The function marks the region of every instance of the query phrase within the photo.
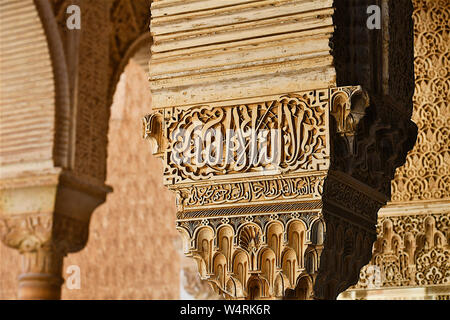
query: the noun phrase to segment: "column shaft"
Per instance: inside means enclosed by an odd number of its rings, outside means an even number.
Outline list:
[[[22,272],[19,277],[18,298],[24,300],[56,300],[61,298],[61,286],[64,282],[62,275],[63,255],[50,249],[41,249],[31,252],[26,252],[22,254]]]

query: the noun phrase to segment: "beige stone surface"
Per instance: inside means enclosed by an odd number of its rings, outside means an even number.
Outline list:
[[[108,137],[108,166],[107,183],[115,189],[108,197],[106,202],[95,211],[91,220],[89,242],[83,251],[67,256],[62,276],[68,277],[65,271],[69,265],[79,265],[81,272],[81,290],[70,290],[63,284],[62,299],[177,299],[179,295],[179,256],[174,245],[174,239],[178,236],[174,227],[175,213],[175,198],[162,184],[162,166],[158,159],[153,158],[147,143],[142,139],[140,131],[135,129],[140,125],[140,119],[151,103],[145,73],[139,65],[131,61],[124,73],[118,86],[113,104]],[[18,252],[0,245],[0,299],[14,299],[16,295],[20,261]]]
[[[0,4],[0,92],[0,169],[9,175],[22,174],[26,180],[38,184],[47,169],[54,166],[73,169],[82,185],[102,184],[105,177],[106,135],[109,123],[107,181],[115,190],[93,215],[88,247],[64,260],[63,277],[68,266],[77,265],[81,270],[81,290],[69,290],[63,285],[63,299],[174,299],[179,297],[180,269],[184,290],[196,297],[207,297],[205,282],[199,284],[196,268],[179,258],[179,238],[175,230],[175,198],[163,185],[162,164],[151,155],[150,147],[141,137],[140,118],[149,112],[151,103],[146,75],[137,64],[150,58],[145,54],[128,66],[118,87],[110,122],[109,115],[112,93],[123,66],[148,31],[148,11],[150,0],[130,0],[81,1],[84,25],[79,52],[70,51],[77,37],[55,37],[57,21],[60,31],[65,29],[65,7],[70,0],[2,0]],[[206,103],[212,106],[228,106],[234,98],[241,103],[261,102],[260,96],[329,87],[337,84],[328,41],[334,28],[332,18],[332,0],[158,0],[152,6],[153,20],[151,30],[154,40],[150,77],[155,107],[188,106]],[[393,203],[381,212],[373,261],[388,276],[382,290],[367,288],[368,273],[363,269],[360,286],[348,298],[427,298],[448,299],[450,275],[449,170],[448,128],[449,124],[448,97],[448,1],[414,0],[416,32],[416,87],[414,120],[419,128],[418,143],[393,183]],[[16,298],[21,261],[19,253],[0,244],[0,299]],[[29,200],[34,206],[33,214],[44,211],[38,193],[15,193],[9,190],[2,199],[15,199],[6,206],[0,206],[0,218],[5,211],[19,213]],[[72,98],[78,103],[71,115],[64,113],[64,71],[74,69],[79,56],[79,89]],[[399,74],[407,64],[400,51],[392,50],[388,71]],[[402,77],[387,77],[394,91],[402,92]],[[55,49],[55,42],[62,41],[67,52],[61,57]],[[74,206],[68,200],[65,207],[84,211],[81,200]],[[394,33],[401,36],[403,23],[393,22]],[[362,84],[359,79],[371,78],[371,72],[361,72],[355,84]],[[353,58],[344,68],[344,74],[352,74]],[[394,11],[410,0],[391,2]],[[53,2],[55,15],[42,9]],[[24,224],[41,219],[39,215],[22,220]],[[403,39],[392,37],[390,43],[402,43]],[[73,216],[67,209],[63,215]]]
[[[2,244],[0,247],[0,299],[16,299],[17,295],[18,278],[20,271],[20,253],[16,250],[9,248]]]
[[[151,31],[153,38],[149,80],[152,93],[154,112],[144,117],[145,135],[164,164],[164,183],[177,194],[177,227],[183,235],[185,254],[197,260],[200,277],[209,282],[215,291],[228,299],[334,299],[341,292],[358,281],[359,270],[370,261],[372,245],[376,238],[377,211],[389,200],[391,179],[415,141],[416,127],[410,119],[414,84],[413,63],[412,6],[390,5],[386,23],[399,28],[389,28],[389,37],[398,32],[406,34],[402,42],[390,41],[384,57],[380,39],[367,30],[365,6],[362,2],[344,4],[327,0],[191,1],[162,0],[152,3]],[[380,79],[384,71],[388,74],[390,89],[400,95],[382,92],[379,85],[368,80]],[[389,58],[389,70],[383,70],[376,64]],[[269,144],[271,156],[266,163],[253,156],[268,155]],[[266,140],[261,137],[271,129],[272,136]],[[402,65],[394,65],[396,60],[402,60]]]
[[[65,266],[76,264],[80,266],[82,275],[82,290],[63,290],[63,298],[101,299],[177,299],[179,292],[179,272],[178,257],[173,244],[174,237],[178,237],[174,227],[175,212],[173,196],[162,185],[161,164],[150,155],[150,150],[137,129],[143,112],[150,105],[151,101],[144,72],[138,65],[131,61],[119,83],[112,108],[109,134],[107,183],[115,189],[108,197],[106,203],[95,212],[91,224],[90,238],[87,247],[81,252],[66,259]]]
[[[150,75],[150,83],[154,101],[154,106],[158,108],[253,97],[322,88],[326,88],[335,84],[335,73],[329,45],[329,41],[334,28],[332,18],[333,9],[331,0],[275,0],[249,1],[244,0],[220,1],[209,0],[203,1],[181,1],[164,0],[152,2],[151,29],[153,40]]]

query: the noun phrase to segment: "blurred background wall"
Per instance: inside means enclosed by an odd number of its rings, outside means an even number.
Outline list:
[[[141,119],[151,103],[151,96],[144,68],[135,59],[131,59],[124,72],[117,87],[111,111],[111,118],[109,123],[107,169],[107,183],[115,190],[107,196],[107,201],[96,210],[92,217],[88,244],[81,252],[69,255],[65,260],[65,271],[69,265],[79,265],[81,273],[81,288],[69,290],[64,284],[62,299],[178,299],[180,295],[180,255],[178,249],[178,236],[175,226],[175,197],[162,183],[162,162],[152,155],[148,143],[144,141],[140,129]],[[19,252],[0,244],[0,299],[15,299],[17,292],[17,278],[19,274],[20,258]]]

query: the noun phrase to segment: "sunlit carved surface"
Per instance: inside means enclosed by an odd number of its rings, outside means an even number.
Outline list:
[[[121,151],[113,156],[130,165],[129,157],[142,157],[139,177],[155,169],[149,152],[163,159],[164,183],[176,193],[177,227],[185,240],[184,252],[197,264],[196,269],[183,267],[183,287],[195,297],[218,297],[205,292],[211,287],[225,299],[261,298],[330,299],[358,281],[353,298],[371,298],[379,288],[392,298],[411,297],[412,289],[416,298],[449,298],[449,130],[448,89],[449,3],[442,0],[414,0],[416,89],[413,118],[419,129],[418,142],[394,177],[395,168],[402,164],[415,139],[414,127],[410,121],[412,84],[410,0],[389,1],[382,32],[365,28],[366,6],[374,1],[290,0],[231,0],[228,7],[215,0],[177,1],[153,1],[151,31],[154,38],[150,72],[150,84],[157,112],[143,121],[150,152]],[[68,31],[65,23],[68,0],[2,0],[2,46],[8,53],[1,74],[1,131],[0,237],[4,243],[21,251],[23,272],[47,274],[59,288],[63,255],[86,246],[91,208],[104,201],[107,149],[111,101],[118,79],[129,59],[144,41],[150,42],[148,28],[150,0],[81,0],[82,31]],[[90,298],[174,298],[178,290],[178,259],[170,259],[170,219],[159,187],[144,181],[130,184],[129,177],[117,180],[116,201],[141,208],[139,196],[164,202],[164,209],[151,205],[144,217],[140,210],[117,209],[113,200],[103,210],[121,210],[107,216],[122,226],[140,251],[150,247],[145,256],[129,255],[126,260],[116,259],[109,251],[127,242],[120,235],[111,240],[96,228],[91,236],[93,249],[84,252],[89,284],[77,297]],[[14,298],[15,264],[7,256],[3,247],[1,260],[12,262],[3,266],[11,282],[2,282],[0,297]],[[93,251],[109,257],[100,260],[109,266],[98,267]],[[377,211],[392,194],[392,202],[382,210],[375,230]],[[114,131],[126,145],[129,132]],[[65,194],[54,210],[55,191]],[[152,228],[157,221],[169,221],[164,228]],[[122,167],[107,166],[118,175],[125,171]],[[159,250],[141,242],[148,236]],[[139,221],[139,228],[129,228],[130,221]],[[90,196],[73,196],[73,190]],[[145,288],[137,289],[142,277]],[[150,112],[148,103],[140,106]],[[145,264],[135,267],[136,259]],[[371,259],[371,264],[358,271]]]
[[[389,36],[400,29],[406,32],[406,37],[382,47],[378,32],[372,36],[358,23],[366,14],[361,3],[352,3],[349,7],[341,6],[334,13],[333,2],[324,0],[296,3],[288,1],[244,3],[239,0],[222,9],[217,3],[204,1],[205,7],[161,1],[153,3],[151,28],[154,36],[150,66],[150,80],[156,111],[144,118],[144,137],[148,139],[155,155],[163,159],[165,184],[177,194],[177,226],[184,239],[185,253],[196,260],[201,277],[209,282],[219,294],[230,299],[272,299],[276,298],[331,299],[357,281],[360,268],[370,260],[371,247],[376,238],[375,225],[379,208],[389,199],[391,182],[396,168],[404,163],[405,156],[414,144],[416,129],[410,118],[412,107],[412,35],[411,4],[404,6],[389,3],[388,24],[401,23],[388,31]],[[388,81],[386,91],[380,84],[383,75]],[[353,22],[349,28],[341,27],[348,20]],[[337,30],[328,27],[334,23],[340,26]],[[254,11],[252,17],[244,14],[250,9]],[[380,61],[390,68],[379,68]],[[276,17],[275,12],[290,14]]]
[[[413,121],[417,124],[419,131],[416,145],[408,155],[406,164],[398,170],[395,179],[392,184],[393,191],[392,202],[450,199],[450,146],[449,142],[450,122],[450,97],[449,60],[448,53],[450,49],[450,3],[446,1],[414,0],[415,8],[413,17],[415,25],[415,66],[416,88],[414,99],[414,108]]]
[[[261,102],[232,104],[228,106],[178,107],[158,110],[144,119],[144,136],[153,141],[163,141],[164,148],[152,147],[165,163],[165,183],[177,193],[177,226],[184,239],[185,253],[196,260],[201,278],[207,280],[218,294],[230,299],[334,298],[337,293],[357,281],[357,272],[370,258],[370,248],[375,236],[376,213],[386,200],[386,196],[352,178],[347,174],[330,171],[330,141],[336,137],[345,144],[349,155],[355,154],[360,146],[356,130],[369,104],[367,96],[359,86],[296,93]],[[281,139],[279,157],[266,168],[260,163],[245,162],[251,159],[252,143],[258,144],[258,128],[269,128],[277,132],[271,136]],[[227,144],[229,130],[239,132],[233,144]],[[269,155],[273,156],[275,140],[268,142]],[[207,134],[210,127],[219,139],[213,141]],[[330,129],[330,116],[337,125],[335,134]],[[238,162],[240,153],[244,155],[246,161]],[[213,163],[207,161],[210,155]]]

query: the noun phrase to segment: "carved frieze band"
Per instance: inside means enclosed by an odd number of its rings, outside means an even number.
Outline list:
[[[316,277],[335,277],[338,272],[343,278],[338,280],[347,286],[356,282],[357,271],[369,260],[370,247],[375,237],[376,212],[386,201],[386,196],[357,180],[347,173],[337,173],[330,167],[332,134],[348,145],[344,150],[355,151],[354,137],[369,105],[369,96],[359,87],[340,87],[302,92],[270,97],[266,100],[236,103],[225,106],[214,104],[207,106],[186,106],[161,109],[144,118],[144,137],[151,142],[153,153],[163,158],[165,184],[177,194],[177,228],[184,237],[185,253],[197,261],[201,277],[212,285],[216,292],[228,298],[279,298],[290,296],[309,300],[315,293],[320,297],[333,297],[337,289],[326,293],[313,292]],[[327,256],[334,261],[353,255],[356,265],[353,260],[341,262],[343,267],[331,275],[319,270],[324,243],[325,235],[329,238]],[[339,228],[336,240],[327,231],[330,221],[356,232],[345,236],[354,243],[353,235],[365,240],[367,251],[355,245],[355,253],[348,244],[340,246],[344,236]],[[337,253],[330,249],[335,241],[342,252]]]
[[[264,214],[272,213],[275,214],[289,214],[295,212],[303,213],[308,212],[319,212],[322,208],[322,203],[320,200],[310,201],[303,201],[288,202],[286,203],[274,203],[255,205],[248,205],[246,206],[242,205],[213,208],[180,211],[177,216],[178,219],[195,219],[213,217],[238,216],[241,215]]]
[[[412,118],[418,127],[417,143],[409,153],[404,166],[397,170],[395,178],[392,182],[392,201],[396,203],[410,201],[432,201],[450,199],[450,146],[449,142],[450,122],[449,95],[450,79],[449,75],[450,69],[448,54],[450,50],[450,31],[449,27],[450,13],[450,1],[413,0],[414,7],[415,67],[415,77],[414,112]]]
[[[329,166],[329,115],[334,116],[339,124],[339,133],[343,135],[353,134],[360,116],[351,113],[351,99],[354,94],[363,90],[359,87],[351,87],[333,88],[290,94],[266,101],[226,106],[202,106],[166,108],[144,118],[144,137],[148,138],[156,144],[153,148],[157,154],[163,155],[165,167],[164,171],[165,183],[171,185],[206,180],[217,180],[226,175],[226,179],[270,175],[275,176],[283,174],[327,170]],[[155,128],[161,127],[164,143],[155,132]]]
[[[226,298],[237,299],[245,297],[256,298],[283,297],[287,288],[294,289],[300,279],[306,279],[309,290],[306,298],[311,297],[312,279],[310,275],[318,270],[320,252],[324,237],[324,224],[317,213],[311,213],[303,214],[293,213],[289,215],[252,215],[237,217],[178,222],[177,227],[184,236],[186,254],[195,258],[198,262],[201,278],[208,281],[218,294],[223,294]]]
[[[324,187],[324,201],[335,204],[341,208],[345,208],[347,212],[351,212],[352,214],[360,217],[368,221],[372,224],[375,224],[377,220],[377,211],[386,203],[387,199],[378,193],[378,197],[374,196],[376,192],[372,189],[370,195],[351,183],[344,183],[346,175],[340,175],[340,177],[328,177]],[[343,216],[343,211],[339,213]],[[349,176],[347,179],[351,179]]]
[[[213,205],[217,208],[217,205],[226,204],[247,203],[254,202],[254,203],[278,200],[277,202],[299,199],[318,199],[322,193],[324,176],[306,176],[304,177],[299,177],[280,179],[271,179],[252,181],[246,181],[233,183],[198,185],[191,187],[178,188],[178,204],[185,208],[193,208],[208,205]]]

